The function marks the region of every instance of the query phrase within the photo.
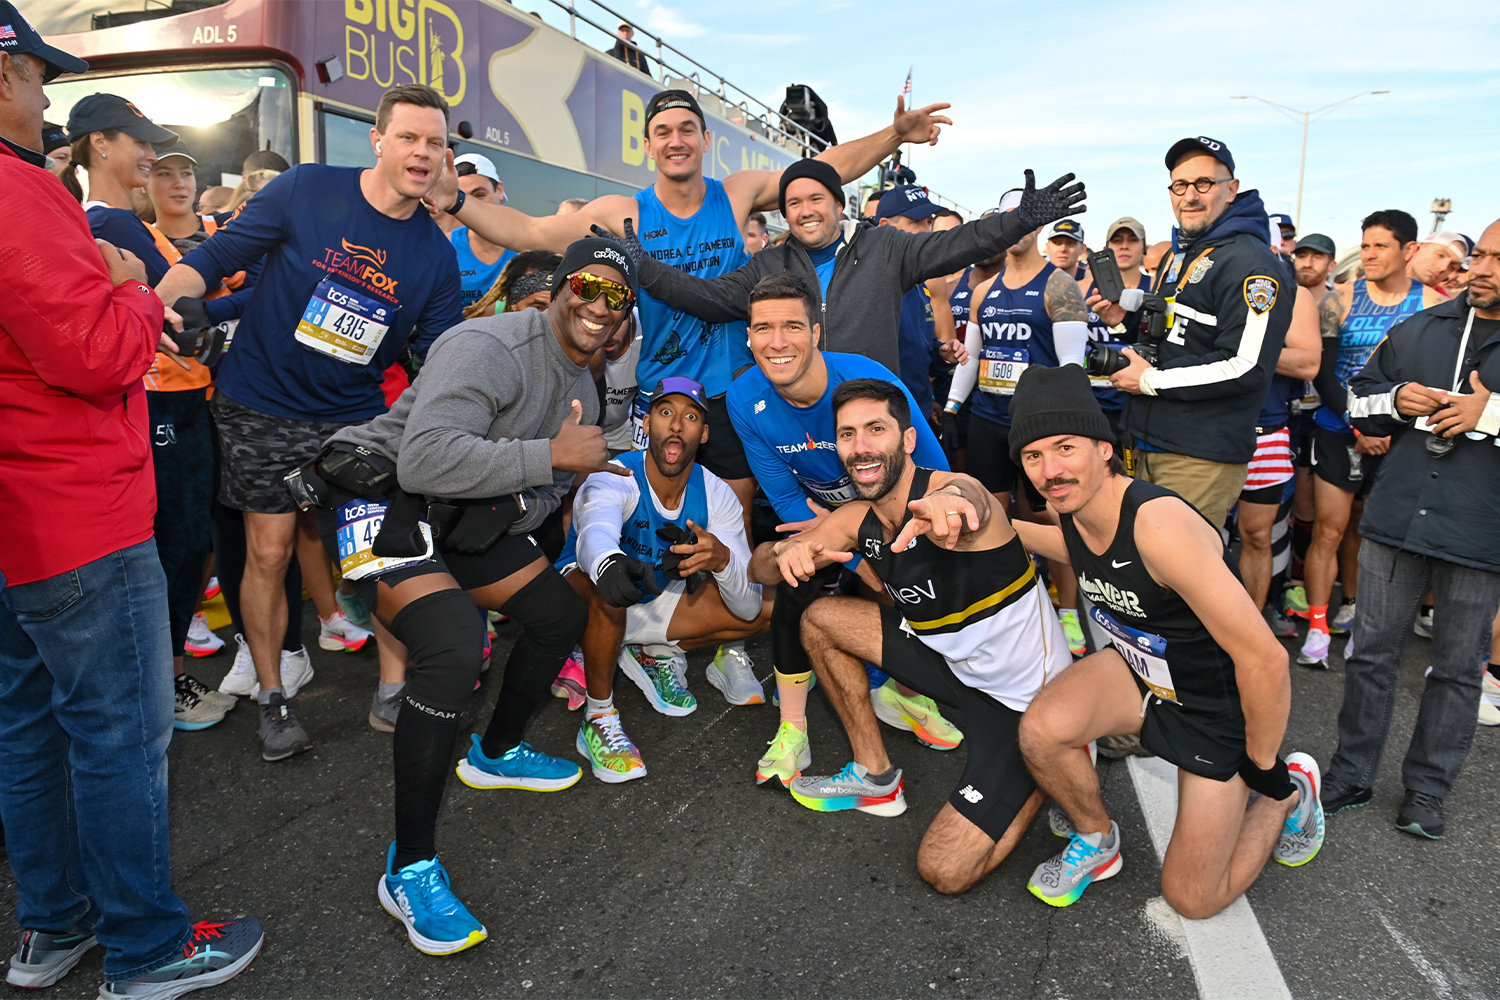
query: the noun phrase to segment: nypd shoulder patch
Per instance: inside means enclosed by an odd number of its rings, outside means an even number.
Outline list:
[[[1276,303],[1279,287],[1275,279],[1264,276],[1253,276],[1245,280],[1243,289],[1245,301],[1250,310],[1258,317],[1270,311]]]

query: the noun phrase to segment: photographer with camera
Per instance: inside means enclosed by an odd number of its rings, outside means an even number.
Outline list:
[[[1123,295],[1123,306],[1104,294],[1090,299],[1090,307],[1110,326],[1123,322],[1141,333],[1141,343],[1123,350],[1097,349],[1090,354],[1089,373],[1109,375],[1112,386],[1131,394],[1124,424],[1133,441],[1136,476],[1176,491],[1214,524],[1220,526],[1243,488],[1256,447],[1256,419],[1267,392],[1293,312],[1294,296],[1287,292],[1288,272],[1269,244],[1270,223],[1256,191],[1241,192],[1230,150],[1221,142],[1201,136],[1180,140],[1167,153],[1172,208],[1178,220],[1171,258],[1159,272],[1153,296]]]
[[[1330,764],[1323,800],[1328,813],[1370,802],[1388,733],[1399,665],[1423,596],[1431,589],[1437,609],[1430,670],[1402,773],[1405,796],[1395,825],[1404,831],[1438,840],[1445,832],[1443,805],[1466,759],[1473,736],[1492,621],[1500,602],[1500,403],[1488,387],[1500,384],[1500,223],[1489,225],[1473,252],[1469,288],[1453,300],[1422,311],[1397,323],[1349,382],[1348,413],[1355,429],[1366,435],[1391,435],[1383,469],[1366,500],[1362,522],[1360,613],[1355,620],[1356,652],[1346,660],[1344,698],[1338,720],[1338,747]]]

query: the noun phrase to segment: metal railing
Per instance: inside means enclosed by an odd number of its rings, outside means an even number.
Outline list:
[[[598,0],[583,0],[588,6],[597,8],[613,19],[615,24],[630,23],[641,42],[655,42],[655,58],[661,73],[660,83],[664,89],[683,89],[693,93],[705,110],[737,124],[798,156],[815,155],[828,147],[823,140],[754,95],[665,41],[662,37],[643,30],[636,21]],[[565,0],[548,0],[554,6],[568,15],[569,35],[577,41],[580,22],[607,37],[611,47],[619,38],[614,29],[593,19]],[[972,219],[978,214],[928,188],[933,201]],[[862,180],[848,186],[858,190],[862,198],[874,186]],[[686,66],[669,62],[664,53],[670,53]],[[853,206],[849,215],[859,216],[859,208]],[[640,50],[643,46],[634,40],[630,43]],[[716,85],[704,85],[705,78]]]

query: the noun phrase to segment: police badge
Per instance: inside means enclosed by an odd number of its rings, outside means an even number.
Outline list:
[[[1263,316],[1274,307],[1278,292],[1278,284],[1273,278],[1262,276],[1246,278],[1243,289],[1246,304],[1256,316]]]

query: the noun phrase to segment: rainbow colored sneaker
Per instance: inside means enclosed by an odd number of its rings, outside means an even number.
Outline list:
[[[1059,610],[1058,615],[1059,621],[1063,628],[1072,656],[1079,657],[1087,654],[1086,640],[1076,610]]]
[[[1059,907],[1069,906],[1080,898],[1086,888],[1094,882],[1112,877],[1121,870],[1120,837],[1117,825],[1112,820],[1110,833],[1107,839],[1098,834],[1083,835],[1075,832],[1069,837],[1070,843],[1063,853],[1044,862],[1036,868],[1028,883],[1029,891],[1048,905]],[[1100,847],[1106,841],[1110,842],[1108,847]]]
[[[575,745],[578,753],[589,761],[594,776],[605,783],[621,783],[646,776],[647,770],[640,752],[623,730],[618,710],[611,710],[585,719],[576,738]]]
[[[889,779],[878,784],[870,779],[868,769],[857,763],[851,762],[835,775],[824,777],[798,777],[792,780],[789,789],[794,799],[809,809],[816,811],[839,811],[852,809],[884,817],[900,816],[906,809],[901,771],[894,768]]]
[[[551,692],[555,697],[567,700],[568,711],[577,711],[586,703],[586,683],[581,652],[576,651],[568,657],[559,673],[551,685]]]
[[[811,765],[810,745],[806,732],[797,728],[793,723],[782,721],[764,755],[757,761],[756,784],[763,784],[775,778],[784,788],[801,774],[801,770]]]

